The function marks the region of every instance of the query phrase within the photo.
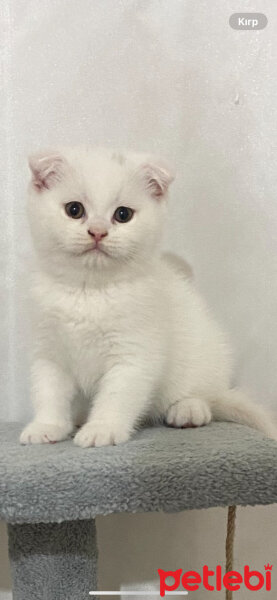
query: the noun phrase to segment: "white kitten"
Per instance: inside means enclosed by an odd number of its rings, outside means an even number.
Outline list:
[[[166,164],[147,156],[132,154],[123,155],[100,149],[77,148],[42,153],[29,158],[32,177],[29,192],[28,213],[39,266],[33,287],[36,308],[35,343],[31,377],[32,398],[36,417],[21,433],[21,443],[42,443],[63,440],[75,429],[76,406],[87,404],[86,421],[75,436],[75,441],[80,447],[125,443],[143,418],[159,418],[176,427],[199,426],[209,423],[212,418],[248,424],[270,435],[275,435],[274,429],[264,411],[248,402],[239,391],[230,390],[230,356],[224,337],[208,313],[204,303],[183,270],[181,260],[160,256],[161,233],[166,219],[166,200],[168,188],[173,178]]]

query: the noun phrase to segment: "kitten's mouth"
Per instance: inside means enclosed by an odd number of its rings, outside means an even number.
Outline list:
[[[109,255],[103,248],[98,245],[93,245],[95,246],[91,246],[82,252],[82,254],[84,254],[93,253],[97,255],[98,254],[103,254],[107,256],[109,256]]]

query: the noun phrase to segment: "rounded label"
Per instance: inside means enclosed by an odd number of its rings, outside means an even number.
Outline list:
[[[265,28],[268,22],[266,15],[262,13],[235,13],[230,16],[229,23],[232,28],[238,30],[260,30]]]

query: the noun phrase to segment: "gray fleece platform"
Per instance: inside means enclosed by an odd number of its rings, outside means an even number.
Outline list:
[[[190,509],[232,505],[270,504],[277,502],[277,443],[250,428],[228,423],[214,423],[202,428],[177,430],[165,427],[156,427],[141,430],[128,443],[115,447],[80,449],[71,440],[53,445],[20,446],[18,440],[22,425],[2,423],[0,427],[0,517],[8,522],[10,560],[13,574],[13,600],[84,600],[90,597],[88,591],[97,589],[97,548],[94,516],[118,512],[159,511],[175,512]]]
[[[0,517],[10,522],[27,523],[88,519],[115,512],[179,511],[196,508],[204,508],[234,504],[244,505],[267,504],[277,502],[277,443],[248,427],[225,423],[213,423],[206,427],[191,429],[176,429],[165,427],[148,428],[140,431],[127,443],[114,447],[83,449],[75,446],[72,440],[52,445],[20,446],[18,441],[21,425],[4,424],[0,425]]]

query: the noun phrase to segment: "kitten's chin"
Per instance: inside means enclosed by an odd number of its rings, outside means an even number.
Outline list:
[[[116,257],[111,254],[104,249],[100,249],[87,250],[81,253],[82,254],[75,255],[80,265],[86,269],[97,271],[109,271],[110,268],[114,268],[115,263],[117,263]]]
[[[106,252],[102,250],[98,249],[93,249],[95,250],[88,250],[84,251],[81,255],[81,258],[86,262],[84,263],[98,264],[102,264],[110,261],[112,257]]]

